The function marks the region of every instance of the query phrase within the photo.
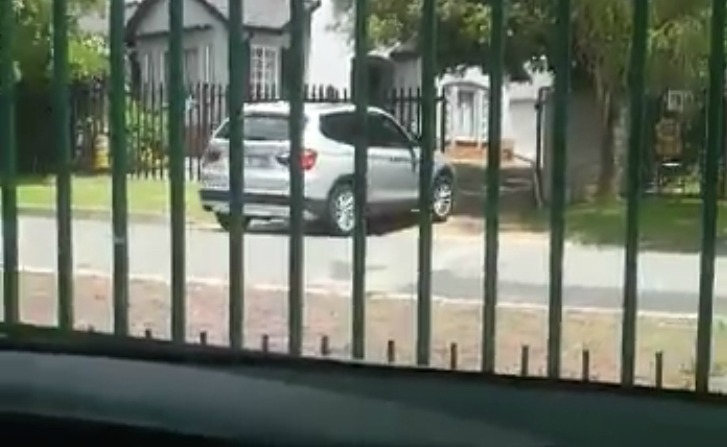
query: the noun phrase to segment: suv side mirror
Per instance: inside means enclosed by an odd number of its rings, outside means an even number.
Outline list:
[[[413,145],[417,145],[417,146],[421,144],[421,136],[418,131],[417,126],[413,125],[410,125],[408,131],[409,136]]]

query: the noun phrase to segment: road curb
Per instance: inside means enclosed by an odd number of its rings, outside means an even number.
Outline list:
[[[71,218],[79,220],[104,221],[111,221],[112,217],[112,213],[108,210],[80,209],[73,209]],[[156,224],[163,224],[168,223],[170,218],[168,216],[154,213],[140,213],[137,212],[128,214],[128,220],[135,223]],[[55,209],[51,209],[39,207],[22,207],[18,209],[19,216],[50,218],[56,218],[57,214]],[[195,220],[186,220],[187,224],[198,226],[203,226],[204,224]]]
[[[106,222],[110,222],[112,218],[112,214],[109,210],[95,209],[74,209],[72,212],[73,219]],[[166,224],[170,222],[170,217],[165,215],[154,213],[140,213],[137,212],[128,214],[129,221],[133,223],[150,224]],[[19,216],[55,219],[57,217],[56,210],[42,207],[21,207],[18,211]],[[441,234],[437,235],[435,231],[435,239],[442,241],[450,240],[453,241],[470,241],[474,239],[484,239],[484,233],[474,234]],[[218,229],[218,225],[208,222],[192,219],[187,219],[185,223],[197,230],[214,230]],[[502,238],[509,237],[503,233]],[[416,228],[411,229],[416,233]]]
[[[325,295],[340,298],[350,298],[350,288],[347,284],[341,283],[328,286],[307,286],[304,292],[316,295]],[[699,316],[695,313],[678,313],[654,311],[639,311],[638,316],[641,317],[673,321],[697,321]],[[622,315],[622,310],[592,307],[570,306],[563,307],[564,313],[581,314],[589,314],[611,316]],[[467,307],[481,309],[482,301],[472,299],[432,296],[433,304]],[[412,294],[377,292],[369,292],[366,297],[370,300],[391,301],[402,301],[409,302],[416,301],[416,296]],[[549,309],[547,305],[526,303],[514,303],[500,302],[497,307],[504,310],[516,310],[540,312],[546,313]],[[186,285],[198,285],[214,287],[224,287],[228,286],[228,281],[219,278],[187,277]],[[270,292],[286,293],[289,288],[285,285],[261,283],[246,285],[247,289]],[[130,280],[144,281],[167,285],[171,284],[170,280],[162,275],[142,274],[130,274]],[[109,279],[113,277],[109,272],[87,269],[77,269],[73,271],[75,277],[86,277],[102,279]],[[57,275],[57,271],[50,269],[21,267],[20,272],[32,274]]]

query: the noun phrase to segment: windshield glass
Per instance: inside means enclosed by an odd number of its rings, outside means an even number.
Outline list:
[[[259,113],[245,115],[243,126],[244,130],[244,139],[250,141],[285,141],[289,139],[288,116],[281,114]],[[215,138],[222,139],[229,139],[230,128],[228,119],[217,133]]]

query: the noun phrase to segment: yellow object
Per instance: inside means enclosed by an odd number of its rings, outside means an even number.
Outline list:
[[[656,151],[658,155],[664,158],[677,157],[681,155],[683,149],[682,146],[681,135],[682,131],[680,123],[676,120],[671,118],[663,118],[656,124]]]
[[[110,155],[108,137],[105,135],[99,135],[96,140],[95,149],[94,166],[94,170],[106,170],[110,168]]]

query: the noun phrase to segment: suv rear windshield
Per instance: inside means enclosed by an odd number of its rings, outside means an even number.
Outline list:
[[[287,141],[289,138],[288,119],[288,115],[278,114],[253,113],[245,115],[243,125],[245,141]],[[227,120],[214,137],[221,139],[229,139],[229,120]]]

